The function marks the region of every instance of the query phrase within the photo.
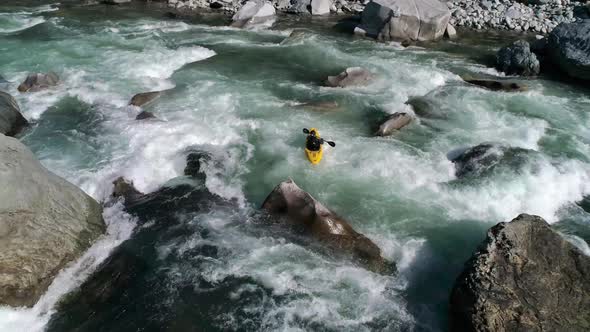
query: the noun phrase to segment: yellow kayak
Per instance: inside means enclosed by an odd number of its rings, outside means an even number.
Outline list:
[[[308,147],[305,148],[305,152],[310,162],[315,165],[318,164],[321,160],[323,156],[323,148],[320,144],[320,149],[317,151],[313,151],[306,148]],[[316,135],[317,138],[320,139],[320,135],[317,129],[311,127],[310,132],[311,132],[315,131]]]

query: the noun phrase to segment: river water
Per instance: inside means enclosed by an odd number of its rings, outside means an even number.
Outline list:
[[[0,308],[0,330],[5,331],[197,331],[202,330],[447,331],[448,296],[455,278],[490,226],[523,213],[539,214],[585,251],[590,237],[590,215],[577,205],[590,191],[590,92],[579,86],[543,79],[528,80],[529,91],[517,93],[492,92],[464,84],[459,75],[501,75],[480,63],[512,37],[476,34],[455,42],[405,49],[394,43],[380,43],[351,37],[330,28],[336,20],[282,17],[271,30],[247,31],[225,27],[227,21],[220,16],[202,15],[184,20],[166,19],[160,6],[79,6],[77,2],[3,1],[0,5],[0,74],[11,83],[2,86],[18,99],[24,115],[35,124],[21,137],[47,168],[71,181],[99,201],[108,202],[114,178],[125,176],[142,192],[152,192],[183,173],[187,151],[204,151],[212,158],[205,165],[204,189],[232,203],[212,206],[201,213],[181,215],[182,211],[154,211],[151,221],[125,214],[120,203],[104,208],[109,231],[85,256],[61,273],[37,305],[29,309]],[[377,275],[345,260],[326,256],[285,236],[268,233],[257,221],[257,208],[276,184],[290,178],[380,246],[385,257],[398,263],[398,275]],[[140,249],[143,268],[134,270],[130,283],[99,305],[74,299],[69,307],[56,305],[63,296],[78,287],[119,244]],[[510,160],[477,176],[457,179],[449,152],[487,142],[529,150],[523,163]],[[420,95],[431,108],[393,137],[376,138],[372,135],[380,119],[388,113],[414,110],[404,102]],[[366,87],[340,89],[319,87],[322,80],[356,65],[374,72],[378,78]],[[336,148],[327,148],[322,164],[312,167],[303,155],[303,127],[319,127],[322,136],[337,142]],[[63,81],[56,89],[20,95],[15,87],[31,72],[56,71]],[[162,121],[135,121],[139,109],[126,105],[135,93],[169,89],[160,99],[146,107]],[[335,101],[338,109],[319,110],[302,104]],[[157,224],[159,214],[174,218],[175,231]]]

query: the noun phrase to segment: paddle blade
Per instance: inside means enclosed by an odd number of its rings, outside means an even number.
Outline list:
[[[303,128],[303,133],[308,134],[309,134],[309,130],[307,128]]]
[[[336,143],[332,141],[326,141],[330,146],[335,147],[336,145]]]

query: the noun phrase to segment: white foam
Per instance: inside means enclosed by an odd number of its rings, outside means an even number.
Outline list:
[[[0,307],[0,330],[4,332],[39,332],[43,331],[51,316],[55,311],[55,306],[62,297],[76,288],[106,259],[114,248],[130,237],[136,224],[132,217],[123,212],[122,205],[118,204],[104,209],[103,216],[107,226],[107,233],[102,236],[77,260],[58,273],[46,292],[32,308],[24,308]]]
[[[12,33],[24,30],[40,24],[46,22],[46,19],[42,17],[31,17],[27,15],[16,15],[12,14],[0,13],[0,33]]]

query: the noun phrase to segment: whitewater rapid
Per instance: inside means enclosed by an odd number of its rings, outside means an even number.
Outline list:
[[[447,300],[440,294],[446,285],[424,286],[428,295],[420,295],[422,275],[429,265],[437,272],[455,271],[467,255],[460,244],[445,243],[454,236],[471,245],[480,238],[456,233],[477,234],[497,222],[510,220],[520,213],[538,214],[552,223],[573,219],[582,224],[590,219],[575,203],[590,193],[590,170],[588,133],[590,101],[582,92],[568,92],[562,84],[543,81],[532,82],[529,92],[514,94],[491,92],[463,85],[458,71],[498,73],[463,57],[421,48],[403,49],[396,45],[322,34],[312,29],[288,29],[249,31],[147,17],[129,17],[119,11],[108,18],[86,20],[75,15],[51,16],[57,5],[0,13],[0,32],[12,36],[2,41],[6,56],[0,63],[0,72],[10,83],[9,92],[17,98],[26,117],[37,123],[22,139],[48,168],[72,182],[103,203],[110,199],[113,180],[123,175],[142,192],[153,192],[171,179],[182,175],[188,151],[207,151],[213,161],[205,165],[206,187],[213,193],[237,203],[238,212],[219,211],[198,217],[194,222],[221,234],[213,239],[196,235],[158,247],[159,260],[182,259],[189,248],[213,243],[231,254],[205,264],[199,272],[182,265],[168,271],[170,280],[188,280],[196,275],[214,284],[230,276],[252,278],[278,296],[296,295],[293,300],[269,304],[262,323],[262,329],[299,330],[301,321],[336,330],[368,330],[376,322],[391,329],[429,326],[434,330],[444,329],[444,320],[436,310]],[[398,262],[399,276],[380,276],[344,261],[335,261],[284,239],[248,234],[232,225],[237,218],[243,224],[277,183],[290,177],[382,247],[385,257]],[[115,247],[132,236],[136,221],[118,205],[105,208],[104,216],[109,230],[82,258],[60,273],[42,299],[31,309],[0,308],[0,331],[43,331],[61,297],[81,284]],[[459,182],[447,154],[454,149],[473,146],[487,141],[537,151],[542,156],[517,170],[507,169],[475,182]],[[404,102],[421,95],[434,105],[435,115],[416,114],[419,119],[394,137],[372,138],[374,120],[380,113],[415,112]],[[366,88],[342,89],[318,87],[318,81],[349,66],[364,66],[380,77]],[[312,169],[302,155],[302,127],[321,126],[322,136],[337,141],[337,148],[327,150],[322,164]],[[57,71],[62,81],[56,89],[21,95],[15,89],[30,71]],[[139,122],[134,119],[141,109],[127,105],[134,93],[168,90],[156,103],[147,107],[159,120]],[[308,101],[337,100],[340,111],[315,112],[296,106]],[[32,30],[53,37],[28,40],[14,37]],[[446,270],[445,254],[449,253],[452,267]],[[586,242],[570,233],[581,248]],[[237,327],[228,317],[226,326]]]

